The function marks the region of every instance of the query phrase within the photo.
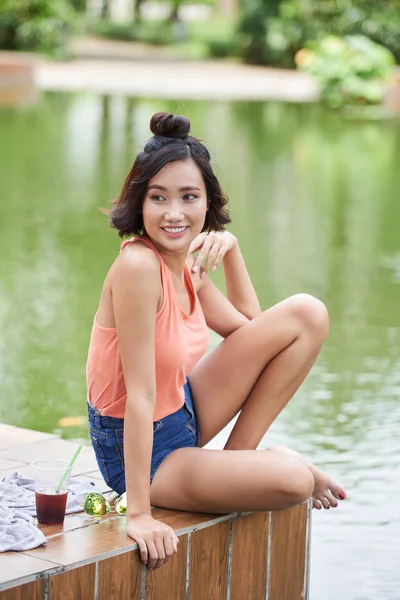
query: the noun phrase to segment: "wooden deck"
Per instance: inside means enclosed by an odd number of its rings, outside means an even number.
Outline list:
[[[125,534],[125,516],[109,515],[103,518],[91,518],[82,513],[67,516],[63,526],[43,526],[42,530],[48,539],[47,545],[25,552],[0,554],[0,600],[273,600],[308,600],[309,550],[311,514],[310,505],[305,504],[290,510],[245,514],[211,515],[154,509],[153,516],[165,522],[175,530],[180,540],[178,553],[169,563],[159,570],[148,572],[139,560],[137,544]],[[10,472],[10,461],[24,463],[15,469],[29,474],[29,467],[22,459],[28,457],[30,461],[45,456],[44,449],[59,457],[71,454],[70,443],[52,436],[0,426],[0,475]],[[76,474],[92,479],[101,485],[101,476],[93,467],[91,449],[87,448]]]

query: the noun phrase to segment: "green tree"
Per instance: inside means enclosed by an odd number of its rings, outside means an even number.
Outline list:
[[[395,59],[392,53],[386,48],[361,35],[343,37],[327,36],[317,43],[310,44],[310,49],[301,49],[296,56],[296,62],[298,66],[312,75],[319,84],[322,101],[332,108],[339,108],[350,105],[380,104],[383,100],[387,83],[393,79]]]
[[[269,22],[273,19],[278,17],[281,5],[284,0],[243,0],[243,17],[239,29],[241,35],[244,58],[250,63],[259,64],[268,63],[268,49],[266,43],[266,37]]]
[[[2,0],[0,7],[0,48],[13,50],[63,51],[69,30],[73,21],[74,11],[68,0]]]
[[[294,56],[308,41],[318,41],[329,34],[339,36],[362,34],[391,50],[400,63],[400,2],[396,0],[242,0],[243,15],[240,27],[242,55],[250,62],[282,65],[290,67],[294,66]]]

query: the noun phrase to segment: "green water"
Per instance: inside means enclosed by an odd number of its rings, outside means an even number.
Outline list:
[[[316,107],[250,103],[186,102],[183,112],[191,117],[193,132],[207,142],[230,200],[232,230],[237,235],[264,309],[296,291],[312,293],[325,301],[331,316],[331,335],[315,367],[299,393],[274,426],[265,443],[279,441],[301,451],[342,481],[350,497],[339,510],[313,514],[311,600],[400,600],[400,510],[400,399],[400,123],[345,121]],[[62,429],[59,424],[61,417],[85,415],[85,364],[89,334],[104,275],[118,251],[119,240],[97,208],[106,206],[117,193],[134,156],[147,138],[149,117],[158,110],[177,111],[180,103],[94,96],[51,94],[26,109],[0,109],[0,421],[20,426],[61,433],[66,437],[87,439],[86,425]],[[223,432],[217,444],[228,434]]]

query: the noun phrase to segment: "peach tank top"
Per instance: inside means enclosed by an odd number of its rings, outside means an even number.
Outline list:
[[[170,272],[163,259],[149,239],[142,237],[124,241],[121,245],[121,251],[129,244],[139,239],[147,244],[157,255],[160,261],[160,268],[163,291],[163,303],[156,315],[155,338],[156,382],[156,402],[153,421],[156,421],[179,410],[184,402],[184,392],[183,387],[190,372],[207,350],[209,341],[209,333],[200,303],[194,288],[189,271],[186,265],[184,275],[186,288],[189,293],[191,304],[191,312],[188,316],[180,306],[174,288]],[[104,328],[98,324],[95,316],[91,335],[86,372],[89,402],[103,415],[124,419],[127,393],[123,373],[116,328]]]

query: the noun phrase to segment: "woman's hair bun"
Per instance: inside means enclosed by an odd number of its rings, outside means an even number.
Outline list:
[[[150,127],[152,133],[157,136],[186,139],[190,131],[190,120],[186,117],[180,115],[176,116],[169,113],[161,112],[156,114],[151,118]]]

